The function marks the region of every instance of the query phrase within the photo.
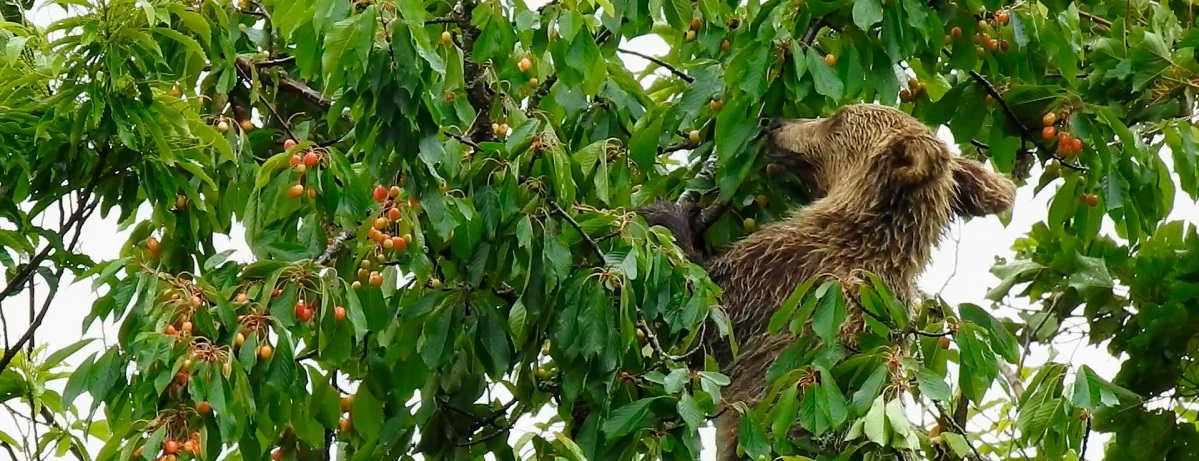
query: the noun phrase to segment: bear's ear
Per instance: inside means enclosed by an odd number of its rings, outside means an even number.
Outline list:
[[[954,197],[953,208],[958,215],[965,216],[983,216],[1001,213],[1009,210],[1013,207],[1016,193],[1015,184],[1007,178],[986,169],[981,163],[965,158],[955,157],[951,164],[952,175],[956,186],[956,193]]]
[[[914,130],[900,132],[891,137],[884,152],[885,161],[883,167],[889,169],[900,183],[910,185],[923,183],[935,177],[943,172],[945,164],[951,157],[947,147],[944,142],[925,130]]]

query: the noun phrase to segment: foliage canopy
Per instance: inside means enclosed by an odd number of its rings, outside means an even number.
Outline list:
[[[9,335],[0,365],[0,400],[24,399],[56,427],[26,453],[50,446],[89,460],[144,458],[263,459],[276,450],[286,459],[322,459],[336,443],[346,459],[526,457],[575,459],[696,458],[700,449],[698,428],[719,411],[746,411],[739,448],[750,458],[896,459],[913,450],[930,459],[1076,459],[1093,431],[1111,434],[1108,460],[1199,458],[1194,412],[1199,296],[1199,235],[1185,222],[1165,222],[1178,193],[1199,198],[1199,158],[1193,119],[1199,38],[1190,2],[823,0],[802,1],[556,0],[533,7],[522,1],[344,0],[55,0],[72,14],[43,30],[27,22],[29,3],[4,2],[0,29],[0,261],[7,269],[3,299],[40,279],[54,291],[66,271],[101,288],[87,321],[119,323],[116,342],[66,374],[53,367],[85,345],[30,356],[23,348],[30,335]],[[717,289],[660,228],[648,228],[631,211],[656,197],[689,201],[710,210],[706,241],[719,249],[807,200],[789,172],[767,164],[757,135],[759,117],[826,115],[840,105],[862,101],[898,105],[932,126],[946,125],[963,151],[1053,196],[1046,218],[1013,245],[1017,257],[994,266],[1001,281],[987,299],[1038,306],[1026,316],[1000,320],[978,305],[952,306],[933,298],[908,315],[890,305],[887,286],[867,286],[868,307],[880,312],[876,328],[919,339],[907,355],[893,355],[887,344],[847,357],[835,346],[789,356],[771,371],[771,397],[755,408],[723,408],[719,392],[728,379],[717,370],[686,367],[702,328],[727,329]],[[1030,341],[1051,342],[1065,319],[1082,316],[1092,341],[1126,357],[1114,382],[1064,363],[1022,367]],[[814,283],[798,289],[773,322],[776,330],[809,318],[830,332],[843,308],[836,286]],[[91,261],[76,248],[82,224],[94,211],[117,216],[130,231],[119,260]],[[513,422],[548,406],[565,429],[508,442]],[[645,72],[631,72],[620,57],[641,54],[623,41],[652,34],[669,47]],[[212,239],[241,228],[256,261],[239,264]],[[904,412],[916,405],[940,415],[933,429],[912,426]],[[983,408],[1000,412],[1000,421],[971,434],[963,430]],[[80,451],[84,432],[107,442],[98,454]],[[62,210],[56,227],[39,219],[56,208]],[[64,379],[65,393],[45,389],[45,382]],[[90,409],[72,406],[84,392],[93,398]],[[46,319],[50,295],[29,331]],[[789,439],[793,425],[815,437]]]

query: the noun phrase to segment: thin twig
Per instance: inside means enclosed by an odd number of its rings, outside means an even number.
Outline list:
[[[700,146],[694,143],[687,142],[683,142],[662,147],[659,149],[660,153],[671,153],[683,150],[694,149]]]
[[[272,103],[265,98],[261,98],[262,103],[264,104],[272,116],[276,118],[287,134],[290,139],[297,140],[299,139],[292,130],[288,121],[279,114]],[[235,67],[240,75],[249,82],[254,82],[249,71],[252,66],[249,65],[249,61],[242,58],[238,58],[235,63]]]
[[[1099,25],[1109,29],[1112,27],[1112,22],[1106,19],[1089,12],[1078,10],[1079,16],[1087,19]]]
[[[601,261],[605,261],[606,257],[599,245],[586,233],[582,227],[573,217],[569,216],[563,208],[553,201],[549,201],[549,203],[556,213],[557,213],[569,222],[579,233],[584,240],[589,246],[599,257]]]
[[[59,229],[59,235],[66,235],[74,226],[77,230],[70,244],[66,247],[68,251],[75,246],[81,234],[82,225],[99,201],[94,202],[89,206],[87,202],[102,176],[102,171],[106,164],[108,150],[102,150],[100,154],[91,179],[86,187],[78,194],[76,208],[69,218],[64,222],[64,227]],[[10,279],[6,287],[0,291],[0,301],[15,293],[18,288],[23,287],[40,265],[49,255],[55,245],[47,244],[43,250],[29,260],[25,267]],[[31,340],[35,330],[41,325],[49,306],[50,302],[54,299],[56,290],[50,290],[46,297],[42,310],[35,318],[31,318],[31,323],[29,327],[16,343],[7,348],[0,360],[0,372],[4,371],[16,354],[26,342]],[[55,277],[61,276],[65,269],[65,265],[58,269]]]
[[[447,24],[455,23],[459,20],[454,17],[447,16],[447,17],[434,18],[426,20],[425,23],[426,25]]]
[[[936,333],[932,332],[926,332],[913,327],[907,331],[911,334],[927,337],[943,337],[952,335],[954,333],[952,331],[948,331]]]
[[[958,422],[949,417],[943,406],[941,404],[934,401],[933,404],[941,414],[941,417],[949,422],[954,427],[955,431],[959,433],[965,441],[973,454],[975,459],[979,460],[983,459],[977,449],[966,437],[967,433],[965,429],[958,424]]]
[[[702,348],[703,341],[698,341],[696,347],[682,354],[674,355],[667,353],[662,347],[656,335],[644,319],[639,318],[637,322],[638,328],[642,330],[653,350],[662,356],[673,361],[679,361],[692,354]],[[700,325],[702,329],[706,323]]]
[[[1092,418],[1088,416],[1085,422],[1085,431],[1083,437],[1079,454],[1079,458],[1086,459],[1086,455],[1089,438],[1091,432]]]
[[[261,69],[286,66],[292,64],[295,60],[295,56],[285,56],[281,57],[251,62],[251,64],[256,68]],[[203,66],[202,71],[212,71],[212,64],[208,63]]]
[[[45,424],[62,432],[66,433],[67,431],[64,427],[60,425],[54,420],[54,416],[47,407],[42,406],[39,413],[45,421]],[[69,446],[69,450],[75,457],[81,461],[85,461],[87,459],[78,446],[73,441]]]
[[[462,143],[467,145],[473,148],[477,151],[482,151],[483,149],[476,143],[472,140],[466,137],[452,132],[446,131],[445,134],[450,137],[455,139]]]
[[[976,71],[971,69],[967,72],[975,82],[982,86],[985,92],[995,100],[1000,106],[1009,120],[1016,124],[1021,134],[1023,139],[1029,140],[1039,149],[1049,152],[1050,156],[1066,167],[1077,171],[1084,172],[1089,170],[1085,167],[1080,165],[1072,164],[1049,149],[1043,147],[1038,143],[1037,133],[1033,133],[1023,122],[1003,97],[1001,93],[982,75]],[[972,140],[972,143],[977,147],[983,143]],[[947,55],[952,56],[946,49],[942,51]]]
[[[617,51],[622,53],[629,54],[640,57],[668,70],[688,83],[693,83],[694,79],[670,64],[658,58],[642,53],[622,48],[617,48]]]

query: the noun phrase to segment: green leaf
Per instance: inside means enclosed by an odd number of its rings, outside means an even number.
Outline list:
[[[981,307],[971,303],[964,303],[959,306],[960,315],[963,319],[974,323],[987,329],[991,347],[1010,363],[1018,362],[1020,353],[1017,339],[999,320],[992,316]]]
[[[738,432],[738,443],[740,448],[752,459],[761,459],[770,453],[770,446],[766,438],[765,433],[756,419],[756,413],[747,413],[742,415],[740,429]]]
[[[1174,169],[1179,177],[1179,187],[1194,200],[1199,200],[1199,144],[1195,142],[1194,129],[1190,124],[1180,123],[1162,130],[1174,161]]]
[[[651,403],[661,397],[648,397],[624,405],[614,410],[604,423],[602,431],[606,437],[611,438],[619,437],[630,433],[643,427],[647,421],[648,408]]]
[[[454,308],[445,305],[443,300],[443,307],[439,309],[436,320],[426,323],[423,335],[423,343],[420,348],[420,354],[425,364],[435,369],[447,358],[442,355],[448,346],[450,325],[454,315]]]
[[[835,100],[840,99],[845,87],[842,82],[838,77],[834,68],[825,63],[824,58],[814,47],[809,47],[807,51],[807,68],[813,77],[817,93]]]
[[[62,406],[70,408],[75,399],[84,391],[86,386],[91,380],[91,371],[95,363],[96,353],[93,353],[79,363],[71,374],[71,378],[67,378],[67,383],[66,388],[62,389]]]
[[[813,315],[813,331],[824,340],[830,342],[835,340],[847,316],[844,297],[840,283],[836,281],[825,281],[815,294],[819,297],[819,302]]]
[[[895,435],[900,438],[906,437],[910,428],[910,424],[906,416],[900,399],[894,399],[887,403],[885,411],[888,424]]]
[[[693,8],[691,2],[687,0],[663,0],[663,7],[664,15],[668,23],[676,30],[687,30],[690,26],[693,15]]]
[[[882,4],[880,0],[855,0],[852,9],[852,14],[854,23],[860,30],[867,31],[875,24],[882,22],[883,16]]]
[[[951,397],[951,391],[948,385],[941,377],[934,374],[930,371],[926,369],[921,368],[916,371],[915,376],[920,390],[923,395],[933,400],[943,402],[948,402]]]
[[[1029,280],[1031,275],[1045,268],[1045,267],[1035,262],[1018,260],[1010,263],[995,266],[989,271],[1001,280],[1000,284],[988,291],[985,298],[994,301],[1000,301],[1009,293],[1012,287],[1018,283],[1024,282]]]
[[[810,288],[816,281],[818,277],[811,277],[806,280],[798,284],[779,309],[771,316],[768,329],[771,334],[777,334],[784,325],[788,324],[792,317],[800,302],[805,296]],[[800,323],[805,323],[807,319],[800,319]]]
[[[952,432],[943,432],[942,436],[952,451],[960,458],[966,458],[972,453],[968,442],[962,435]]]
[[[66,365],[65,360],[84,347],[91,343],[95,339],[83,339],[53,353],[45,359],[43,363],[47,366],[52,367],[57,367],[62,365]]]
[[[1087,293],[1096,291],[1109,292],[1113,288],[1114,282],[1103,259],[1085,256],[1075,253],[1074,257],[1076,262],[1075,269],[1069,276],[1069,285],[1083,293]]]
[[[509,312],[508,323],[514,345],[518,349],[523,348],[527,339],[526,327],[527,317],[527,311],[525,305],[518,299],[513,305]]]
[[[886,402],[883,395],[879,395],[874,401],[866,415],[864,421],[864,433],[870,441],[882,446],[887,446],[890,433],[886,416]]]
[[[361,389],[355,395],[350,414],[353,431],[367,441],[377,440],[381,431],[384,419],[383,412],[383,402],[379,401],[369,390]]]
[[[690,393],[683,393],[677,405],[677,410],[680,416],[691,430],[697,430],[704,422],[704,414],[699,408],[697,403],[692,397]]]
[[[961,375],[963,393],[976,403],[981,404],[983,396],[990,384],[998,376],[998,361],[995,353],[984,339],[990,336],[976,325],[972,323],[963,323],[956,336],[957,342],[961,350],[961,363],[963,368]]]
[[[665,380],[663,382],[665,389],[668,394],[676,394],[683,391],[690,377],[690,370],[687,368],[677,368],[672,370],[670,374],[666,376]]]

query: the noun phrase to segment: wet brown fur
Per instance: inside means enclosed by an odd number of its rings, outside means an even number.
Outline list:
[[[767,335],[767,324],[773,312],[799,283],[818,273],[836,277],[848,284],[846,291],[853,294],[859,270],[872,271],[888,283],[904,303],[916,298],[916,280],[929,261],[934,248],[955,216],[984,216],[1009,210],[1014,202],[1015,186],[1011,181],[984,168],[980,163],[953,155],[946,144],[918,120],[892,107],[862,104],[843,107],[829,118],[777,121],[769,129],[773,161],[781,163],[804,179],[816,199],[813,203],[743,239],[723,254],[704,262],[713,280],[724,289],[723,305],[732,322],[740,351],[735,360],[724,341],[713,341],[717,362],[732,381],[723,396],[726,402],[743,402],[752,405],[765,388],[766,370],[795,339],[785,335]],[[671,206],[659,204],[641,213],[650,223],[670,227],[687,253],[698,259],[695,238],[687,227],[686,213]],[[716,419],[718,459],[735,459],[740,414],[730,408]],[[849,315],[842,329],[842,340],[852,344],[863,328],[862,310],[848,297]]]

